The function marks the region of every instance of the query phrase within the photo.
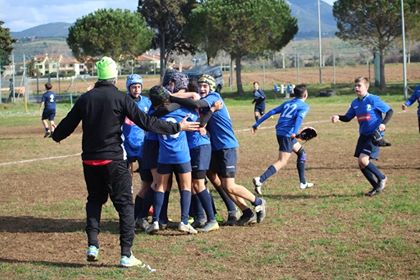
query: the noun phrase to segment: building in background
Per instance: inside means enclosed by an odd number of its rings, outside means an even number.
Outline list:
[[[47,54],[43,55],[37,55],[33,57],[29,64],[29,75],[33,77],[54,77],[58,75],[62,77],[77,76],[87,73],[88,70],[85,64],[80,62],[72,57],[65,57],[62,55],[50,55]]]

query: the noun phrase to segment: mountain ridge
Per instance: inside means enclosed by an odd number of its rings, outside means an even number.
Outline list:
[[[311,0],[288,0],[287,2],[291,9],[293,16],[297,17],[299,30],[294,39],[301,39],[314,38],[318,36],[318,24],[317,5],[317,1]],[[48,23],[36,26],[17,32],[11,32],[12,37],[19,40],[35,38],[55,38],[59,37],[63,38],[67,38],[68,34],[68,28],[75,23],[57,22]],[[334,37],[336,30],[336,23],[332,13],[332,6],[324,1],[320,1],[321,7],[321,27],[322,35],[328,37]]]

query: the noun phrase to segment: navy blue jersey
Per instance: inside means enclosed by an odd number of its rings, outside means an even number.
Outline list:
[[[418,108],[417,112],[419,119],[420,117],[420,85],[417,85],[414,90],[413,94],[409,97],[410,98],[403,103],[407,106],[410,106],[415,102],[417,101],[418,103]]]
[[[44,102],[44,110],[56,110],[56,102],[55,93],[52,91],[47,91],[42,95],[41,102]]]
[[[228,110],[221,97],[217,92],[211,92],[203,98],[208,104],[208,108],[202,109],[203,111],[208,110],[212,107],[215,102],[219,101],[219,100],[223,102],[223,108],[213,113],[212,118],[208,121],[207,128],[210,134],[210,139],[212,147],[214,151],[225,149],[235,148],[239,146],[239,144],[235,136],[231,119]]]
[[[305,103],[302,99],[295,98],[281,104],[281,105],[271,110],[258,120],[252,127],[257,128],[260,124],[273,115],[280,114],[276,127],[276,135],[282,136],[289,137],[293,134],[297,134],[303,120],[307,114],[309,110],[309,105]]]
[[[142,158],[142,149],[145,135],[145,131],[136,125],[127,117],[126,117],[123,125],[124,145],[125,150],[127,154],[127,157],[132,158]],[[140,97],[136,102],[138,108],[147,114],[151,106],[151,102],[148,98],[144,96],[140,96]]]
[[[362,135],[368,135],[373,134],[382,122],[382,114],[387,112],[391,109],[389,105],[382,101],[378,96],[371,94],[367,93],[363,98],[357,98],[353,100],[346,114],[345,113],[346,118],[351,119],[356,116],[359,123],[359,133]]]
[[[266,97],[263,90],[259,89],[257,90],[255,90],[253,94],[254,101],[256,105],[257,105],[261,104],[265,102]]]
[[[185,163],[190,161],[190,156],[188,143],[186,133],[184,130],[175,134],[169,135],[158,134],[159,144],[159,150],[158,163],[167,164],[178,164]],[[161,119],[170,122],[178,123],[187,115],[189,115],[189,120],[196,121],[198,118],[198,114],[194,111],[184,108],[180,108],[161,117]]]

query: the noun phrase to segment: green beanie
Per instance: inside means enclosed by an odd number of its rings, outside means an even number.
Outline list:
[[[112,58],[104,56],[102,59],[96,62],[96,66],[99,80],[107,80],[112,78],[116,78],[118,73],[117,68],[117,66],[115,62]]]

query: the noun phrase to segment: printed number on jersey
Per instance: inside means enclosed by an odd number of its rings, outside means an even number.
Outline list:
[[[286,104],[284,107],[284,111],[282,115],[280,116],[282,117],[289,118],[293,118],[294,113],[297,107],[297,105],[295,104]]]
[[[170,135],[164,135],[166,134],[162,135],[162,136],[164,140],[168,140],[168,137],[173,138],[174,138],[174,139],[179,137],[180,132],[178,132],[178,133]],[[171,117],[164,119],[169,122],[177,123],[176,119],[172,118],[174,117]]]

